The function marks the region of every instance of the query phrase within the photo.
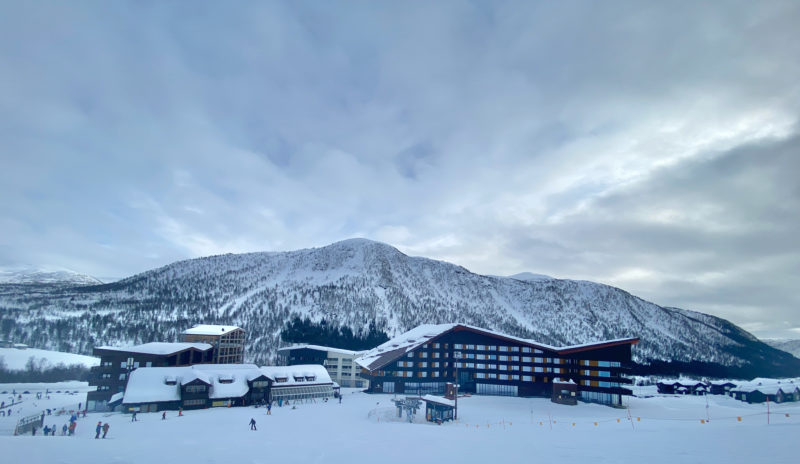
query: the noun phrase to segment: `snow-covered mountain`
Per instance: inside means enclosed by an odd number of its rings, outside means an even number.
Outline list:
[[[47,270],[26,268],[28,269],[0,270],[0,283],[21,284],[55,284],[78,285],[93,285],[102,284],[103,282],[93,277],[68,270]]]
[[[762,341],[767,344],[775,348],[789,353],[796,357],[800,358],[800,340],[796,339],[763,339]]]
[[[294,314],[351,328],[355,332],[365,332],[372,323],[392,336],[424,323],[460,322],[492,329],[554,345],[567,345],[624,337],[640,337],[641,343],[634,348],[634,359],[659,371],[680,370],[727,375],[794,375],[800,371],[800,360],[766,345],[732,323],[710,315],[652,304],[617,288],[591,282],[547,278],[527,279],[477,275],[457,265],[418,257],[409,257],[389,245],[356,238],[320,248],[278,253],[271,252],[215,256],[178,262],[109,284],[69,288],[41,286],[0,286],[0,336],[21,342],[89,354],[93,345],[176,340],[180,331],[198,322],[236,324],[248,330],[247,359],[261,363],[271,361],[280,345],[280,329]]]

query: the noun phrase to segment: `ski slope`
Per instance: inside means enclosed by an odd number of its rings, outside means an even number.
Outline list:
[[[707,409],[705,397],[669,397],[631,398],[629,410],[586,404],[565,407],[541,398],[533,399],[478,396],[459,399],[459,422],[439,426],[423,422],[421,413],[414,424],[396,418],[390,395],[369,395],[347,390],[342,405],[335,401],[296,405],[296,409],[274,407],[269,417],[263,408],[220,408],[185,412],[183,418],[171,411],[163,421],[160,413],[139,414],[139,422],[130,422],[130,415],[116,413],[92,414],[80,420],[75,437],[0,436],[0,446],[4,451],[4,462],[63,463],[144,463],[148,462],[189,463],[344,463],[368,459],[384,464],[418,462],[500,463],[504,462],[615,463],[745,463],[768,462],[772,464],[797,463],[795,438],[800,431],[800,403],[771,404],[770,421],[767,425],[766,405],[748,405],[726,397],[709,396]],[[98,420],[111,425],[108,440],[94,440],[94,427]],[[249,431],[248,423],[253,417],[257,422],[258,431]],[[639,394],[655,394],[654,386],[639,390]]]

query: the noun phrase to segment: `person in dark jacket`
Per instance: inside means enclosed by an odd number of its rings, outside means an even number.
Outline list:
[[[108,423],[105,423],[102,428],[103,432],[102,438],[105,439],[110,427]]]
[[[166,418],[166,412],[165,410],[162,414],[162,420],[165,420]]]
[[[249,424],[250,426],[250,430],[257,430],[256,425],[256,421],[252,417],[251,420]]]
[[[102,430],[102,422],[99,421],[97,424],[96,429],[96,434],[95,439],[99,439],[101,430]]]

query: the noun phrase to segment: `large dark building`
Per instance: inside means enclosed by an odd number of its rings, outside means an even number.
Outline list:
[[[196,364],[212,363],[213,357],[213,349],[211,345],[203,343],[168,343],[154,342],[135,346],[119,347],[102,346],[93,348],[93,356],[100,358],[101,362],[99,366],[92,367],[90,371],[92,375],[89,381],[89,386],[97,386],[96,390],[87,393],[86,408],[90,410],[106,410],[113,395],[123,392],[132,371],[140,367],[162,367],[185,366]]]
[[[370,380],[370,393],[442,394],[446,383],[458,380],[461,392],[492,395],[553,397],[553,381],[556,377],[562,382],[573,381],[576,385],[576,396],[583,401],[614,405],[622,405],[622,395],[630,395],[632,391],[622,386],[633,382],[623,376],[629,371],[631,347],[639,342],[639,338],[629,338],[565,347],[555,347],[463,324],[422,325],[393,339],[366,353],[355,361],[363,368],[361,375]]]

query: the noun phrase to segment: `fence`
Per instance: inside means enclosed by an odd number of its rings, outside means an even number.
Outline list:
[[[42,414],[37,414],[24,417],[18,421],[14,431],[14,435],[20,435],[28,433],[32,431],[34,427],[39,431],[42,427]]]

